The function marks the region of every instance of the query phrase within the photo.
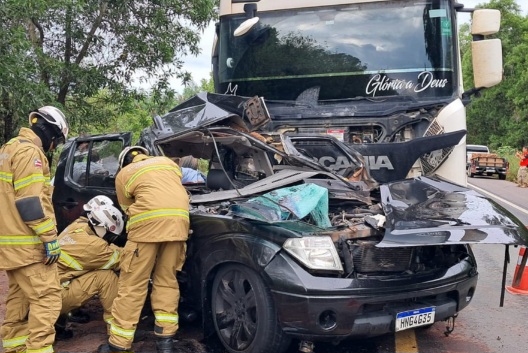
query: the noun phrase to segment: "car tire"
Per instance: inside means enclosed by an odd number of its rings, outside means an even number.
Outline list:
[[[212,318],[217,335],[224,346],[231,353],[280,353],[287,349],[291,339],[286,336],[278,324],[274,303],[269,289],[264,283],[259,274],[246,266],[233,264],[222,267],[216,274],[212,286],[211,300]]]
[[[499,174],[499,179],[501,180],[505,180],[506,179],[506,175],[502,174]]]

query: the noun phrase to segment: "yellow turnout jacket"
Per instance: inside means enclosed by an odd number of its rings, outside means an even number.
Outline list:
[[[119,203],[128,216],[127,228],[128,240],[136,242],[153,242],[184,241],[188,239],[189,223],[189,200],[186,190],[182,185],[181,180],[182,175],[179,166],[168,158],[161,156],[157,157],[140,154],[135,157],[132,162],[121,170],[116,177],[116,190]]]
[[[59,276],[61,283],[65,282],[82,275],[90,271],[104,269],[119,269],[119,264],[122,248],[113,244],[109,244],[93,232],[89,225],[87,217],[80,217],[66,228],[59,236],[59,241],[61,248],[61,253],[58,265]]]
[[[43,261],[45,253],[43,242],[53,241],[57,236],[54,213],[51,199],[52,191],[48,161],[43,151],[41,140],[31,129],[21,128],[19,135],[8,142],[0,148],[0,203],[2,210],[0,214],[0,269],[9,270],[18,268]],[[15,202],[24,205],[22,211],[28,214],[31,220],[24,221]],[[36,214],[38,218],[32,220]]]

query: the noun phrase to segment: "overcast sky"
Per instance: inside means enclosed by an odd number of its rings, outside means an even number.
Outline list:
[[[214,35],[214,23],[212,22],[204,32],[200,43],[201,53],[198,57],[189,57],[185,60],[184,69],[192,73],[193,81],[199,84],[202,79],[208,79],[211,71],[211,54]],[[466,8],[473,8],[479,4],[487,3],[489,1],[475,0],[459,0],[460,3],[464,4]],[[515,0],[520,5],[524,15],[528,13],[528,0]],[[183,87],[180,82],[175,82],[173,87],[181,93],[183,91]],[[459,17],[460,21],[469,21],[470,15],[468,14],[461,14]]]

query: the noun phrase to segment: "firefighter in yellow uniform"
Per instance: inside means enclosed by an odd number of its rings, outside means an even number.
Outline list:
[[[9,282],[5,319],[0,330],[4,352],[48,353],[53,351],[52,345],[55,338],[54,324],[61,309],[61,290],[56,264],[60,254],[54,213],[51,201],[50,169],[45,153],[52,151],[67,138],[68,128],[64,114],[57,107],[45,106],[29,114],[30,128],[21,128],[18,136],[12,139],[0,148],[0,203],[2,210],[0,217],[0,270],[6,270]]]
[[[112,303],[117,295],[117,289],[118,277],[114,271],[119,269],[120,254],[123,248],[109,243],[120,235],[124,227],[124,220],[122,214],[113,204],[112,200],[105,196],[101,195],[93,198],[84,205],[84,214],[65,229],[58,237],[61,250],[58,266],[59,276],[62,287],[62,307],[61,314],[66,314],[72,310],[80,307],[97,294],[104,310],[103,319],[110,325]]]
[[[120,275],[118,285],[118,295],[112,308],[113,319],[111,323],[109,342],[99,347],[98,352],[130,352],[140,314],[147,295],[149,279],[152,273],[152,284],[151,303],[155,318],[154,332],[156,336],[156,345],[158,353],[174,353],[173,338],[178,328],[178,316],[179,290],[176,274],[182,268],[185,258],[185,252],[189,229],[189,201],[187,193],[181,182],[181,171],[177,164],[165,157],[149,157],[146,148],[136,146],[124,148],[119,157],[119,171],[116,178],[116,190],[119,203],[128,216],[127,230],[128,238],[122,255]]]

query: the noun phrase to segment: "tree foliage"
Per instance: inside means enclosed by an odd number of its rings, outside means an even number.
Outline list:
[[[43,104],[52,104],[65,109],[74,131],[79,131],[92,124],[104,124],[112,113],[122,113],[129,112],[131,101],[141,99],[146,92],[131,88],[133,82],[149,82],[152,88],[153,101],[175,96],[170,87],[170,81],[176,79],[188,82],[193,77],[183,69],[183,56],[199,54],[200,33],[215,15],[213,9],[217,0],[102,0],[98,1],[78,0],[2,0],[0,4],[0,93],[1,141],[13,135],[29,111]]]
[[[522,15],[518,4],[513,0],[493,0],[488,3],[477,6],[501,10],[501,30],[495,35],[502,40],[504,70],[503,81],[498,85],[483,91],[481,97],[475,99],[468,107],[468,142],[489,145],[493,150],[501,146],[519,146],[528,144],[528,101],[527,95],[528,89],[528,34],[528,17]],[[467,43],[469,36],[469,27],[461,27],[460,34],[464,75],[465,89],[472,88],[471,53],[468,46],[462,43]]]
[[[209,79],[201,79],[200,84],[198,84],[193,81],[186,85],[182,94],[179,98],[179,101],[182,102],[194,96],[198,93],[204,91],[214,93],[214,84],[212,72],[211,71]]]

